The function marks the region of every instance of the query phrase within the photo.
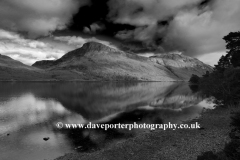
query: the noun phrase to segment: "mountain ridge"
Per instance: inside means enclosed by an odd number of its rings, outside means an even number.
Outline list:
[[[187,81],[193,73],[199,76],[203,75],[206,71],[210,71],[213,69],[211,67],[198,60],[197,59],[181,55],[173,55],[163,54],[147,58],[129,53],[113,48],[107,46],[97,42],[89,42],[84,44],[81,48],[76,49],[67,53],[60,58],[56,60],[47,60],[39,61],[35,62],[32,66],[28,66],[35,72],[38,72],[46,77],[41,79],[50,80],[75,81],[100,81],[104,80],[111,81]],[[19,79],[24,80],[23,77]]]

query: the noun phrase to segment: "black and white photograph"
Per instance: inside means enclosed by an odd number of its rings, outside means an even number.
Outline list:
[[[0,160],[240,160],[240,0],[0,0]]]

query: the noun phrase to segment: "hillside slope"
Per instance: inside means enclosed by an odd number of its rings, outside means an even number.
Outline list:
[[[33,66],[51,71],[68,70],[74,72],[79,75],[85,80],[134,80],[157,81],[177,81],[188,80],[192,74],[196,74],[200,76],[208,70],[212,69],[198,60],[191,61],[193,58],[181,56],[180,58],[191,62],[184,65],[184,62],[177,60],[173,59],[166,61],[167,57],[153,57],[149,58],[143,57],[136,55],[131,54],[115,49],[111,48],[99,43],[94,42],[90,42],[85,44],[80,48],[70,52],[66,54],[58,60],[54,61],[42,61],[36,62]],[[188,66],[188,69],[182,69],[183,66]],[[176,71],[179,74],[175,74]]]
[[[90,42],[85,44],[80,48],[70,52],[66,54],[58,60],[54,61],[44,61],[36,62],[33,66],[45,69],[47,68],[49,71],[66,70],[72,71],[79,75],[83,75],[82,76],[84,80],[134,80],[167,81],[173,81],[179,79],[169,71],[166,67],[158,65],[153,63],[147,58],[142,57],[135,55],[129,54],[106,46],[99,43],[94,42]]]
[[[159,54],[159,55],[151,57],[150,58],[152,61],[160,65],[164,66],[168,69],[176,76],[180,79],[185,80],[189,80],[190,76],[193,74],[200,76],[206,73],[206,71],[212,71],[212,67],[202,62],[195,58],[189,57],[184,55],[174,54]]]
[[[14,80],[46,80],[50,78],[50,77],[45,71],[34,67],[28,66],[7,56],[3,55],[0,54],[0,80],[2,81],[7,80],[5,81]]]

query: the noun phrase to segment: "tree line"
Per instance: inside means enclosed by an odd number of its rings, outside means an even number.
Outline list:
[[[196,76],[198,75],[192,75],[192,76],[189,81],[190,82],[198,85],[200,90],[209,95],[215,97],[216,101],[217,104],[222,105],[232,103],[234,104],[239,103],[240,97],[240,32],[232,32],[227,35],[228,36],[223,37],[226,43],[227,54],[226,55],[221,57],[218,62],[214,67],[212,72],[207,72],[201,77]]]

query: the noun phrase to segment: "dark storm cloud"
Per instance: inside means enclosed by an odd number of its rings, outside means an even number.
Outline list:
[[[127,24],[121,24],[113,23],[108,17],[109,11],[110,13],[108,2],[109,4],[109,0],[92,0],[90,1],[91,5],[84,6],[79,8],[78,12],[74,15],[72,21],[69,25],[69,29],[75,31],[83,31],[86,33],[94,33],[101,34],[109,36],[115,36],[115,35],[118,31],[125,30],[130,30],[135,29],[135,26]]]
[[[78,14],[74,16],[74,20],[70,28],[77,30],[84,30],[98,34],[102,34],[115,37],[123,41],[123,44],[127,44],[127,48],[138,51],[145,47],[149,51],[161,52],[176,51],[181,51],[188,55],[195,56],[203,54],[224,51],[225,45],[222,37],[226,35],[230,32],[239,30],[240,22],[238,15],[240,15],[240,0],[174,0],[120,0],[92,0],[91,5],[80,8]],[[95,29],[91,29],[93,24],[101,24],[102,28]]]
[[[83,30],[85,26],[86,27],[91,28],[90,26],[95,23],[98,23],[106,21],[106,17],[109,11],[108,6],[107,4],[108,0],[92,0],[90,1],[91,5],[84,6],[79,8],[78,12],[73,16],[72,22],[69,26],[70,29],[75,30]]]
[[[200,8],[205,7],[209,5],[215,1],[216,0],[204,0],[200,2],[199,5]]]
[[[76,30],[91,34],[100,34],[113,37],[119,39],[123,41],[123,43],[120,48],[138,52],[141,51],[163,51],[162,47],[160,46],[166,34],[169,25],[174,19],[174,15],[176,15],[180,9],[185,8],[192,5],[196,5],[200,3],[200,0],[183,0],[179,1],[175,0],[123,0],[101,0],[103,1],[95,0],[91,0],[91,5],[85,6],[80,8],[77,14],[74,15],[72,22],[69,26],[69,30]],[[121,47],[124,45],[126,47]]]
[[[156,52],[164,51],[161,45],[164,41],[164,39],[167,35],[170,25],[178,13],[183,10],[189,10],[195,6],[198,6],[201,1],[199,0],[181,0],[183,1],[175,0],[124,0],[120,1],[116,0],[111,0],[109,3],[110,10],[109,17],[112,20],[116,23],[125,24],[129,24],[137,27],[133,30],[129,30],[119,31],[116,35],[116,37],[125,40],[130,40],[141,41],[145,46],[148,50]],[[139,9],[137,8],[142,8],[141,11],[136,14],[135,10]],[[165,50],[169,50],[169,48],[165,48]]]

